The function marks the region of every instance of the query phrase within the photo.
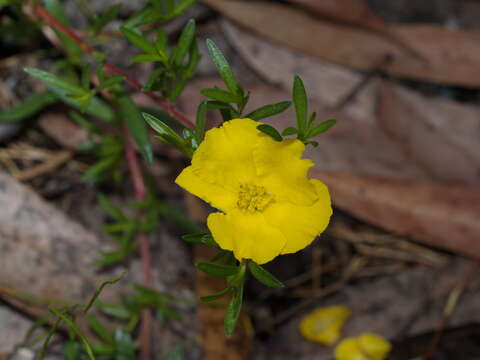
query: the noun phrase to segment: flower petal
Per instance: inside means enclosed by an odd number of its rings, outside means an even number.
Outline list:
[[[234,205],[237,198],[237,194],[228,190],[221,186],[214,183],[207,183],[192,170],[192,166],[189,166],[182,171],[175,181],[179,185],[191,193],[199,197],[210,204],[212,206],[222,211],[226,211]]]
[[[347,338],[341,341],[335,350],[335,360],[385,360],[391,350],[391,344],[382,337],[372,333],[364,333],[357,337]]]
[[[193,155],[192,164],[192,171],[206,182],[220,185],[233,191],[238,191],[240,184],[253,181],[256,177],[252,154],[255,143],[258,141],[260,133],[256,128],[259,123],[247,118],[243,119],[235,119],[225,122],[221,127],[212,129],[206,132],[205,138]]]
[[[254,149],[253,157],[257,174],[263,181],[263,185],[281,201],[285,200],[300,205],[311,205],[317,198],[315,190],[307,177],[308,169],[314,165],[312,161],[308,159],[300,159],[306,147],[301,141],[294,139],[289,139],[279,142],[274,140],[267,135],[262,134]]]
[[[310,182],[316,191],[317,201],[310,206],[301,206],[286,202],[276,202],[267,207],[264,214],[269,223],[281,231],[287,240],[280,254],[294,253],[308,246],[315,238],[319,234],[324,231],[328,224],[332,214],[331,201],[327,187],[321,181],[314,179],[309,179]]]
[[[309,340],[321,343],[326,345],[330,345],[334,343],[339,339],[341,330],[351,313],[350,309],[342,305],[337,305],[318,309],[303,318],[300,324],[300,331],[303,336]]]
[[[234,210],[227,214],[217,213],[210,214],[207,220],[207,224],[215,240],[223,250],[232,250],[234,255],[238,260],[247,259],[251,259],[257,263],[262,264],[271,260],[279,254],[285,244],[285,238],[280,231],[269,225],[261,213],[249,214],[245,214],[238,210]]]
[[[392,347],[390,343],[382,337],[378,335],[371,333],[363,333],[357,338],[361,349],[368,354],[369,359],[374,360],[382,360],[386,358]]]

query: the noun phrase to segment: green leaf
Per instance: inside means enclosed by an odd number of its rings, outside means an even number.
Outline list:
[[[249,118],[253,120],[259,120],[276,115],[277,114],[281,113],[287,109],[288,109],[292,102],[288,101],[284,101],[274,104],[266,105],[252,112],[245,116],[245,117]]]
[[[177,80],[174,88],[168,97],[168,98],[170,102],[174,102],[182,92],[185,87],[187,83],[186,79],[180,79],[182,80]]]
[[[88,311],[94,303],[103,290],[105,286],[114,284],[121,280],[125,275],[127,272],[126,270],[123,272],[115,278],[111,280],[108,280],[102,283],[96,290],[94,294],[89,301],[87,305],[83,308],[83,312],[84,314],[88,312]]]
[[[183,72],[184,79],[185,78],[191,78],[194,74],[194,72],[201,58],[201,57],[196,39],[194,39],[190,48],[189,56],[189,60]]]
[[[261,266],[255,263],[255,262],[251,260],[248,262],[248,266],[253,276],[260,282],[269,287],[276,288],[280,288],[284,287],[284,284],[277,279],[276,277],[266,270]]]
[[[117,319],[124,320],[128,320],[132,316],[130,312],[127,310],[123,304],[112,304],[100,303],[98,306],[99,310],[103,312],[105,314]]]
[[[122,95],[116,98],[119,110],[125,121],[139,149],[147,162],[152,163],[153,161],[153,151],[147,126],[143,120],[141,112],[128,95]]]
[[[192,243],[200,243],[208,245],[217,247],[218,245],[217,244],[210,233],[200,233],[196,234],[190,234],[182,236],[182,239],[187,242]]]
[[[283,136],[287,136],[297,134],[298,132],[299,131],[295,128],[293,127],[289,127],[285,129],[284,129],[282,133]]]
[[[92,350],[90,343],[80,330],[70,318],[64,313],[54,308],[50,308],[50,311],[60,318],[65,322],[66,322],[69,327],[70,330],[80,339],[89,359],[90,360],[95,360],[95,357]]]
[[[217,277],[224,277],[231,276],[237,274],[240,268],[237,266],[224,265],[207,262],[196,263],[197,268],[209,275]]]
[[[174,349],[170,351],[166,354],[165,355],[157,356],[156,360],[182,360],[183,358],[183,354],[182,349],[181,347],[177,345]]]
[[[174,49],[171,60],[173,64],[178,67],[182,65],[191,45],[193,40],[194,40],[196,28],[195,21],[194,19],[190,19],[187,23],[183,29],[178,41],[177,47]]]
[[[141,55],[137,55],[131,58],[131,61],[135,63],[140,62],[154,62],[159,61],[159,62],[163,61],[163,59],[160,55],[156,54],[139,54]]]
[[[104,13],[99,16],[95,15],[93,24],[92,29],[94,36],[98,35],[103,28],[105,26],[116,18],[121,8],[121,4],[115,4],[111,6],[104,12]]]
[[[306,125],[307,127],[308,105],[308,101],[305,88],[303,82],[299,76],[295,75],[293,85],[293,89],[292,91],[293,95],[293,99],[296,115],[297,120],[298,128],[300,135],[305,135]]]
[[[219,101],[227,103],[233,103],[238,104],[242,102],[242,97],[217,88],[207,88],[200,90],[201,94],[205,96],[213,99]]]
[[[207,117],[208,103],[207,101],[203,101],[198,107],[197,109],[196,120],[196,124],[194,136],[196,143],[197,147],[203,140],[205,131],[205,126]]]
[[[123,213],[120,208],[112,203],[108,198],[108,197],[101,193],[97,193],[97,200],[100,204],[103,209],[114,219],[118,221],[125,221],[128,219],[127,218]]]
[[[116,164],[119,159],[119,156],[109,156],[102,159],[98,161],[93,165],[84,173],[83,178],[89,182],[96,183],[101,180],[105,172],[112,168]]]
[[[189,7],[194,4],[197,0],[181,0],[176,6],[173,12],[173,14],[175,17],[180,15]]]
[[[209,295],[200,297],[200,299],[202,302],[207,303],[215,301],[220,298],[224,296],[233,290],[231,287],[229,287],[227,288],[214,294]]]
[[[257,129],[262,132],[270,136],[275,140],[278,141],[282,141],[283,139],[279,132],[276,129],[269,125],[265,124],[262,124],[257,126]]]
[[[155,86],[157,81],[166,71],[166,69],[162,67],[163,68],[158,68],[151,73],[142,91],[148,91],[157,90],[159,89],[154,89],[154,85]]]
[[[165,53],[166,48],[168,41],[168,35],[166,31],[161,27],[157,29],[157,37],[154,44],[158,51],[166,56]]]
[[[24,68],[25,72],[34,77],[43,81],[47,86],[51,86],[55,88],[61,89],[65,91],[65,94],[70,94],[74,96],[81,96],[87,94],[88,92],[82,88],[51,73],[34,68]]]
[[[115,360],[130,360],[135,358],[135,346],[132,339],[131,335],[125,332],[123,329],[117,328],[115,331],[116,353]]]
[[[47,106],[59,100],[52,92],[48,91],[44,91],[32,95],[28,97],[21,103],[14,106],[10,109],[0,113],[0,122],[15,122],[23,120],[28,118],[40,111]]]
[[[62,321],[62,319],[61,318],[57,318],[57,319],[52,327],[50,328],[42,346],[42,348],[38,358],[40,360],[44,360],[48,349],[48,345],[53,336],[56,332],[60,325]]]
[[[232,94],[241,95],[241,88],[236,80],[232,70],[229,64],[225,58],[223,54],[216,44],[211,40],[207,38],[206,42],[210,55],[213,61],[216,68],[227,87]]]
[[[90,328],[103,340],[108,343],[113,343],[114,341],[113,337],[112,337],[108,331],[95,316],[92,315],[88,315],[87,318],[88,323]]]
[[[191,156],[191,151],[183,138],[181,137],[173,130],[166,124],[159,119],[151,115],[146,113],[142,113],[145,120],[156,132],[160,134],[159,139],[175,147],[186,154]]]
[[[86,89],[87,91],[90,87],[90,83],[92,71],[92,68],[90,64],[87,64],[83,66],[81,74],[81,84],[82,88]]]
[[[54,30],[59,39],[61,43],[61,47],[66,53],[69,61],[77,65],[81,65],[81,58],[84,52],[76,42],[62,32],[60,31]],[[43,2],[45,7],[50,14],[60,22],[65,25],[71,26],[66,15],[65,6],[65,2],[60,0],[44,0]]]
[[[323,122],[322,122],[310,130],[307,135],[307,138],[315,137],[321,133],[325,132],[329,129],[336,124],[336,120],[332,120],[327,120]]]
[[[114,76],[110,77],[101,82],[99,86],[96,88],[97,90],[98,91],[111,88],[119,84],[124,81],[124,77],[122,76]]]
[[[81,109],[82,104],[73,98],[71,96],[79,98],[91,96],[91,94],[87,91],[78,86],[55,75],[35,68],[24,68],[24,71],[30,75],[44,82],[53,93],[65,103],[78,109]],[[105,121],[110,122],[114,120],[114,112],[102,101],[96,97],[92,97],[87,109],[86,112],[91,115],[99,118]]]
[[[181,347],[177,345],[174,349],[168,352],[167,354],[163,355],[157,357],[156,360],[182,360],[183,358],[183,354],[182,349]]]
[[[224,326],[225,332],[227,336],[231,336],[235,329],[237,321],[239,317],[243,300],[243,290],[244,286],[242,282],[238,288],[236,288],[231,300],[228,305],[227,308],[224,320]]]
[[[157,51],[154,45],[151,44],[143,35],[140,31],[135,31],[127,27],[123,26],[119,28],[122,33],[128,40],[146,53],[149,54],[157,54]]]

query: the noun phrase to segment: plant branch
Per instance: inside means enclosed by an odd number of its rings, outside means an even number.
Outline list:
[[[40,4],[36,3],[34,6],[34,12],[42,21],[54,29],[61,32],[72,40],[85,52],[90,55],[94,55],[95,50],[77,34],[74,30],[62,23],[54,17]],[[148,97],[154,101],[172,117],[186,126],[192,129],[196,127],[184,114],[177,110],[176,110],[174,106],[164,99],[151,92],[144,92]],[[123,76],[126,82],[137,90],[141,91],[144,86],[137,80],[128,75],[127,73],[113,64],[105,61],[104,68],[107,72]]]

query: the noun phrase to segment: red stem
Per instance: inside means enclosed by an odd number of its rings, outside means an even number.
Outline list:
[[[124,129],[126,143],[125,146],[125,155],[133,183],[135,192],[135,200],[140,201],[145,199],[146,193],[144,180],[140,164],[134,145],[133,139],[126,126]],[[138,246],[142,261],[143,273],[143,282],[144,286],[149,288],[153,287],[153,276],[151,262],[151,255],[149,241],[147,235],[143,232],[139,232],[136,236],[135,240]],[[142,313],[139,333],[140,347],[140,358],[143,360],[150,360],[151,350],[151,326],[152,318],[151,309],[145,308]]]
[[[47,24],[51,27],[63,33],[71,39],[87,53],[93,55],[95,50],[70,28],[62,23],[50,14],[41,4],[37,3],[34,8],[36,14]],[[186,126],[194,130],[195,125],[182,113],[175,109],[174,106],[169,103],[164,99],[151,92],[144,92],[148,97],[154,101],[172,117]],[[111,73],[123,76],[128,84],[140,91],[144,87],[142,83],[128,75],[127,73],[113,64],[105,61],[104,66],[105,70]]]

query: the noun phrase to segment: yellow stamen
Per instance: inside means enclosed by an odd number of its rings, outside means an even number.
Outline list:
[[[264,187],[250,184],[242,184],[238,194],[237,207],[244,212],[249,211],[247,212],[254,213],[259,211],[262,212],[271,202],[275,201],[272,195],[268,193]]]

